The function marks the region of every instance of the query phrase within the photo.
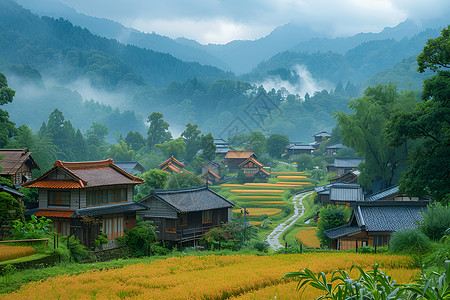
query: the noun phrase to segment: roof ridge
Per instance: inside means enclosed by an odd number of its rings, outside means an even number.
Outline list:
[[[193,191],[205,189],[211,190],[209,188],[204,185],[200,185],[202,186],[184,188],[176,189],[156,189],[152,190],[152,192],[159,193],[174,193],[188,191]]]

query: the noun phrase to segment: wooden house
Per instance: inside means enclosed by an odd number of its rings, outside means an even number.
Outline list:
[[[184,169],[185,165],[176,159],[172,156],[164,162],[158,166],[161,170],[166,171],[172,173],[181,173]]]
[[[355,170],[362,161],[363,163],[364,159],[362,158],[335,158],[333,164],[331,164],[327,165],[327,171],[330,172],[336,172],[338,177],[352,170]]]
[[[256,154],[252,151],[235,151],[231,150],[226,154],[225,159],[229,171],[234,172],[238,171],[239,167],[239,165],[243,163],[243,162],[251,157],[255,159],[257,158]]]
[[[35,162],[27,148],[22,149],[0,149],[0,164],[2,168],[0,171],[0,176],[4,177],[12,181],[13,185],[16,187],[20,187],[21,184],[28,181],[32,179],[32,170],[35,169],[41,170],[40,169],[36,162]]]
[[[223,139],[214,139],[214,143],[216,146],[215,155],[220,157],[223,158],[225,157],[229,150],[230,152],[231,148],[227,141]]]
[[[286,147],[286,153],[288,157],[289,160],[293,160],[297,159],[300,155],[304,154],[311,155],[315,149],[314,147],[308,144],[291,144],[287,146]]]
[[[204,174],[208,172],[208,170],[210,170],[215,174],[219,176],[221,175],[220,172],[220,170],[221,164],[215,161],[210,161],[208,162],[207,162],[202,165],[201,164],[202,170],[202,174]]]
[[[125,230],[133,229],[136,225],[136,211],[147,209],[146,207],[133,201],[133,190],[135,185],[145,181],[128,173],[115,165],[112,160],[86,162],[66,162],[56,161],[53,168],[34,180],[21,184],[25,187],[38,188],[39,192],[39,204],[38,208],[26,211],[24,215],[33,215],[46,217],[52,220],[56,231],[64,236],[75,235],[85,245],[91,247],[95,239],[100,233],[100,228],[103,228],[103,233],[107,234],[109,240],[112,241],[116,238],[123,235]]]
[[[145,168],[140,164],[136,161],[122,161],[118,162],[115,162],[115,165],[127,172],[133,175],[141,174],[145,172]]]
[[[231,210],[234,204],[205,186],[199,187],[171,190],[153,190],[150,195],[144,198],[139,202],[150,209],[138,212],[138,216],[144,220],[150,220],[154,222],[157,235],[159,240],[186,245],[193,244],[212,228],[221,226],[221,224],[229,222],[231,214]]]
[[[358,178],[360,174],[360,171],[358,170],[350,170],[342,175],[329,179],[330,184],[335,183],[341,182],[346,183],[356,183]]]
[[[349,148],[341,143],[339,143],[326,147],[327,156],[328,155],[336,155],[338,150],[347,148]]]
[[[334,183],[323,186],[320,186],[314,189],[317,194],[320,203],[324,205],[332,204],[337,205],[341,205],[352,206],[356,203],[360,201],[364,201],[364,196],[362,191],[362,187],[356,183]]]
[[[252,157],[250,157],[243,162],[238,166],[240,170],[243,170],[245,176],[248,177],[264,179],[268,179],[270,176],[270,174],[262,168],[265,166]]]
[[[366,196],[364,201],[429,201],[428,197],[410,197],[404,194],[399,191],[399,187],[400,186],[396,185],[380,191]]]
[[[426,209],[429,201],[371,201],[358,203],[354,208],[349,222],[345,225],[331,229],[325,230],[324,233],[331,241],[331,248],[341,250],[356,249],[363,246],[383,246],[388,245],[391,234],[396,231],[406,228],[414,228],[418,226],[417,222],[422,220],[422,214]]]
[[[217,185],[220,180],[220,176],[215,173],[209,169],[203,174],[202,173],[201,179],[202,179],[206,182],[210,184]]]

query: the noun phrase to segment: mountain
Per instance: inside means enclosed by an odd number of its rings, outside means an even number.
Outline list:
[[[15,0],[22,6],[41,16],[48,16],[56,19],[63,18],[68,20],[73,24],[89,30],[94,34],[111,39],[115,39],[121,43],[133,45],[162,53],[167,53],[184,61],[191,62],[197,62],[203,65],[211,65],[226,70],[230,69],[223,61],[212,55],[198,48],[178,43],[172,39],[155,33],[144,33],[132,28],[126,27],[119,23],[108,19],[89,16],[78,12],[74,9],[56,0],[42,0],[38,1],[30,0]]]

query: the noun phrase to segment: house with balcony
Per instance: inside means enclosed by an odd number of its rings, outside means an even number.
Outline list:
[[[28,150],[29,149],[26,148],[22,149],[0,149],[0,164],[1,168],[0,172],[0,176],[4,177],[11,180],[12,184],[17,188],[21,187],[21,184],[28,181],[32,179],[32,170],[36,169],[41,170],[37,164]]]
[[[91,247],[99,234],[103,233],[107,235],[110,245],[114,244],[114,239],[123,235],[125,230],[133,229],[136,225],[136,211],[148,209],[143,205],[133,201],[133,192],[135,184],[142,184],[143,180],[128,173],[115,165],[112,159],[102,161],[80,162],[68,162],[56,161],[53,168],[37,178],[22,184],[23,187],[37,188],[39,192],[38,203],[38,208],[28,210],[23,214],[50,218],[53,222],[54,230],[64,236],[75,235],[84,245]]]

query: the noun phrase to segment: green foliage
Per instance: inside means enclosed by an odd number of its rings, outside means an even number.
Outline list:
[[[422,255],[426,253],[431,251],[433,247],[432,241],[423,233],[417,229],[409,228],[405,228],[407,229],[400,230],[393,233],[390,239],[389,244],[389,248],[392,253],[398,253],[411,254]]]
[[[151,149],[155,144],[162,144],[165,142],[171,140],[172,136],[169,130],[169,125],[165,120],[164,122],[164,117],[162,113],[157,112],[153,112],[148,118],[147,122],[150,124],[147,133],[148,134],[147,143]]]
[[[436,71],[442,68],[450,68],[450,24],[447,28],[443,28],[439,37],[432,39],[428,40],[427,44],[417,58],[417,61],[419,66],[418,71],[422,73],[428,68],[433,71]]]
[[[102,248],[104,244],[108,243],[108,239],[106,234],[99,234],[94,241],[94,245],[96,249],[102,249]]]
[[[274,133],[269,136],[267,140],[267,149],[270,156],[276,158],[280,158],[283,153],[284,155],[285,149],[285,147],[289,145],[289,140],[288,136],[282,134]]]
[[[182,132],[181,136],[183,137],[186,144],[186,149],[185,151],[186,155],[186,159],[189,163],[192,160],[197,153],[201,146],[201,132],[198,128],[198,124],[191,124],[189,122],[186,126],[186,129]]]
[[[51,225],[52,221],[44,217],[39,218],[34,215],[31,215],[31,220],[27,221],[15,220],[13,222],[14,224],[11,232],[13,236],[13,239],[34,239],[49,238],[51,230]]]
[[[125,142],[129,145],[132,150],[137,151],[143,147],[145,146],[145,142],[144,138],[141,133],[137,131],[135,132],[129,131],[125,138]]]
[[[110,151],[107,152],[107,156],[115,161],[129,161],[133,160],[134,155],[134,151],[130,149],[129,150],[128,144],[121,140],[120,139],[119,143],[112,147]]]
[[[396,85],[390,84],[385,86],[381,85],[367,88],[364,92],[364,96],[350,101],[348,105],[353,112],[349,114],[342,112],[335,113],[335,117],[337,118],[344,144],[355,149],[357,155],[364,157],[364,162],[359,165],[361,172],[358,180],[363,186],[370,187],[371,182],[376,180],[383,179],[390,186],[397,182],[401,173],[406,167],[406,154],[404,148],[403,143],[398,144],[395,148],[388,147],[386,139],[386,124],[392,114],[404,111],[408,111],[412,109],[417,99],[414,92],[402,91],[398,93]]]
[[[296,160],[297,166],[297,170],[299,171],[303,171],[312,169],[313,165],[313,159],[311,155],[305,154],[301,154]]]
[[[264,241],[257,241],[252,244],[253,248],[260,252],[267,252],[270,246],[268,242]]]
[[[203,182],[198,177],[191,173],[187,171],[182,171],[184,172],[171,174],[168,178],[166,186],[167,189],[175,189],[193,187],[199,186],[203,185]]]
[[[15,198],[8,193],[4,192],[0,192],[0,227],[2,237],[6,230],[7,231],[17,222],[23,222],[24,218],[22,206]]]
[[[332,205],[330,204],[325,207],[322,207],[319,212],[319,217],[320,221],[317,224],[318,229],[317,233],[321,246],[324,247],[329,246],[329,240],[323,233],[325,230],[333,228],[346,224],[350,216],[350,211],[348,207],[340,205]]]
[[[11,180],[8,179],[4,177],[0,177],[0,185],[6,186],[12,188],[14,187]]]
[[[84,258],[88,257],[89,253],[89,252],[83,244],[74,236],[68,236],[70,237],[65,237],[61,239],[61,245],[62,245],[66,246],[71,256],[76,262],[80,262]],[[98,236],[94,243],[98,243]],[[106,241],[107,243],[107,239],[106,237]],[[104,239],[103,242],[104,244]]]
[[[168,157],[173,156],[180,160],[182,160],[185,158],[186,144],[182,137],[175,139],[166,141],[162,144],[155,144],[154,147],[158,149],[162,152]]]
[[[7,143],[9,138],[13,137],[16,132],[15,123],[10,121],[8,112],[0,109],[0,148],[3,148]],[[6,76],[0,72],[0,106],[7,104],[12,102],[15,94],[15,91],[9,88],[7,82]]]
[[[137,226],[130,230],[126,231],[124,236],[117,239],[120,245],[124,245],[130,248],[131,252],[134,257],[139,257],[148,255],[152,254],[152,247],[157,241],[157,236],[155,232],[155,229],[152,223],[153,222],[146,221],[142,222],[138,222]]]
[[[153,189],[163,189],[167,182],[168,177],[171,173],[157,169],[153,169],[145,173],[139,175],[139,177],[145,180],[145,183],[141,184],[136,187],[137,191],[137,198],[139,199],[144,197],[150,194]]]
[[[444,206],[438,202],[437,204],[428,206],[426,211],[422,214],[423,217],[419,224],[419,229],[427,236],[432,240],[437,241],[444,237],[445,233],[450,227],[450,206]]]
[[[260,158],[263,154],[267,153],[267,138],[260,132],[256,131],[254,132],[250,132],[248,137],[247,144],[248,149],[253,151]]]
[[[206,160],[209,161],[213,160],[215,156],[216,146],[214,143],[214,139],[211,133],[209,133],[205,135],[202,135],[200,143],[201,144],[201,148],[203,151],[203,155]]]

